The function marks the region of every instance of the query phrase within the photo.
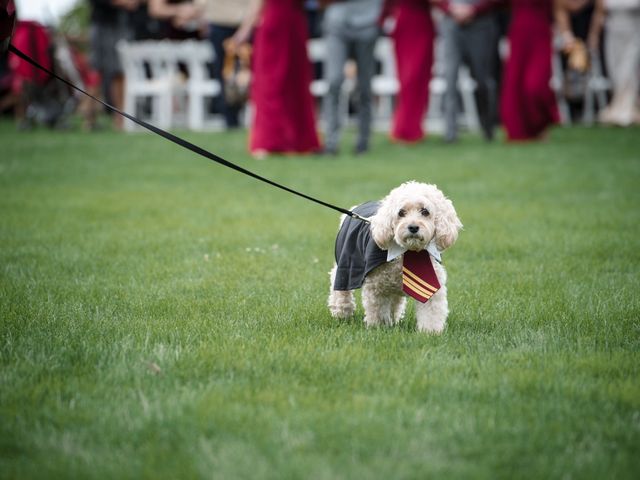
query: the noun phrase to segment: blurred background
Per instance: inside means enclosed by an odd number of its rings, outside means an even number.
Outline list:
[[[447,142],[456,142],[458,130],[477,133],[492,141],[494,127],[503,124],[511,141],[543,138],[545,128],[553,123],[629,126],[639,123],[638,88],[640,49],[640,0],[542,0],[431,2],[357,0],[353,2],[320,2],[311,0],[298,2],[306,15],[307,56],[313,67],[311,81],[301,75],[300,83],[309,83],[317,128],[326,132],[334,121],[361,129],[363,111],[374,130],[389,131],[393,139],[410,142],[422,139],[427,132],[442,136]],[[221,130],[240,127],[251,128],[255,102],[250,92],[261,76],[254,69],[251,49],[237,48],[242,44],[250,47],[257,37],[239,38],[238,30],[248,22],[252,28],[260,25],[260,19],[246,20],[252,14],[248,1],[198,0],[15,0],[19,20],[13,44],[64,77],[105,101],[162,127],[195,130]],[[7,53],[0,61],[0,114],[13,119],[21,130],[43,125],[53,128],[110,128],[135,131],[135,126],[122,121]],[[376,12],[377,35],[371,49],[374,68],[364,80],[358,73],[364,69],[354,41],[349,40],[336,94],[331,92],[335,82],[327,73],[333,54],[326,13],[338,3],[360,3]],[[543,67],[537,68],[533,53],[519,49],[515,24],[539,31],[528,38],[549,38],[551,49],[535,40]],[[403,96],[419,104],[417,133],[403,136],[397,123],[404,121]],[[429,25],[407,26],[403,10],[412,3],[428,5]],[[544,109],[550,110],[540,128],[510,127],[509,110],[515,110],[518,117],[534,116]],[[405,79],[408,65],[421,62],[431,66],[422,77]],[[540,27],[522,19],[522,10],[546,12]],[[518,105],[519,97],[532,97],[546,95],[545,107]],[[538,86],[527,92],[527,79],[536,77]],[[417,36],[407,44],[400,33],[405,31]],[[409,48],[424,56],[406,59]],[[338,106],[327,114],[327,103],[335,102]],[[263,15],[271,3],[267,1],[257,15]],[[524,85],[515,92],[508,82]],[[411,82],[425,86],[412,91]],[[423,41],[422,33],[434,29]],[[428,91],[424,100],[420,89]]]

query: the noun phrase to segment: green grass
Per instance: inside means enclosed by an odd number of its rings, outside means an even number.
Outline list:
[[[413,320],[394,328],[364,329],[361,308],[351,322],[334,321],[325,306],[338,214],[206,161],[151,135],[38,131],[18,134],[10,123],[0,123],[0,478],[47,478],[385,479],[432,478],[637,478],[640,466],[640,130],[556,129],[545,144],[486,145],[473,136],[452,147],[434,138],[414,147],[391,145],[383,135],[375,137],[372,153],[365,157],[283,157],[256,163],[245,154],[246,133],[186,135],[193,141],[274,180],[344,207],[379,197],[408,178],[436,183],[452,198],[465,226],[457,244],[446,254],[451,314],[443,336],[417,334]]]

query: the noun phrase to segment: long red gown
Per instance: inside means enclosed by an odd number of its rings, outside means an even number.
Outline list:
[[[398,80],[400,85],[391,131],[391,139],[407,142],[415,142],[421,140],[424,136],[422,125],[425,113],[428,109],[429,89],[433,60],[433,47],[435,35],[429,0],[397,0],[394,5],[393,9],[396,25],[392,35],[395,45]]]
[[[320,146],[316,129],[313,100],[309,88],[311,80],[311,65],[307,55],[306,44],[308,37],[307,25],[302,0],[265,0],[260,20],[255,33],[253,56],[253,72],[251,93],[254,109],[254,117],[250,133],[249,148],[253,154],[261,151],[272,152],[311,152],[319,150]]]
[[[538,138],[547,127],[559,121],[559,115],[556,100],[550,86],[552,55],[552,0],[511,0],[512,18],[508,36],[510,48],[509,56],[505,67],[501,99],[501,118],[507,133],[508,140],[526,140]]]

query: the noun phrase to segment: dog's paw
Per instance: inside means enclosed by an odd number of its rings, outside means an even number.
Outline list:
[[[443,333],[445,329],[446,325],[447,324],[437,325],[422,325],[418,324],[416,329],[420,332],[425,333],[431,335],[439,335]]]
[[[338,291],[332,290],[330,293],[327,304],[333,318],[344,319],[353,316],[356,308],[355,300],[352,291]]]
[[[353,316],[354,314],[355,308],[349,305],[329,305],[329,309],[331,314],[333,318],[341,319],[345,319]]]

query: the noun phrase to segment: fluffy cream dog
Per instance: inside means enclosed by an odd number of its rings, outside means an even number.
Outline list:
[[[362,286],[362,301],[365,312],[364,322],[367,326],[394,325],[402,319],[405,311],[406,299],[403,289],[403,252],[428,250],[441,288],[425,303],[416,301],[417,329],[424,332],[439,333],[444,330],[448,313],[446,282],[447,277],[445,269],[440,262],[440,253],[451,246],[456,241],[462,225],[450,200],[434,185],[410,181],[394,189],[380,202],[369,202],[355,208],[355,212],[370,219],[370,224],[343,215],[336,243],[336,263],[330,273],[331,287],[328,304],[332,317],[345,318],[352,316],[356,308],[353,290]]]

